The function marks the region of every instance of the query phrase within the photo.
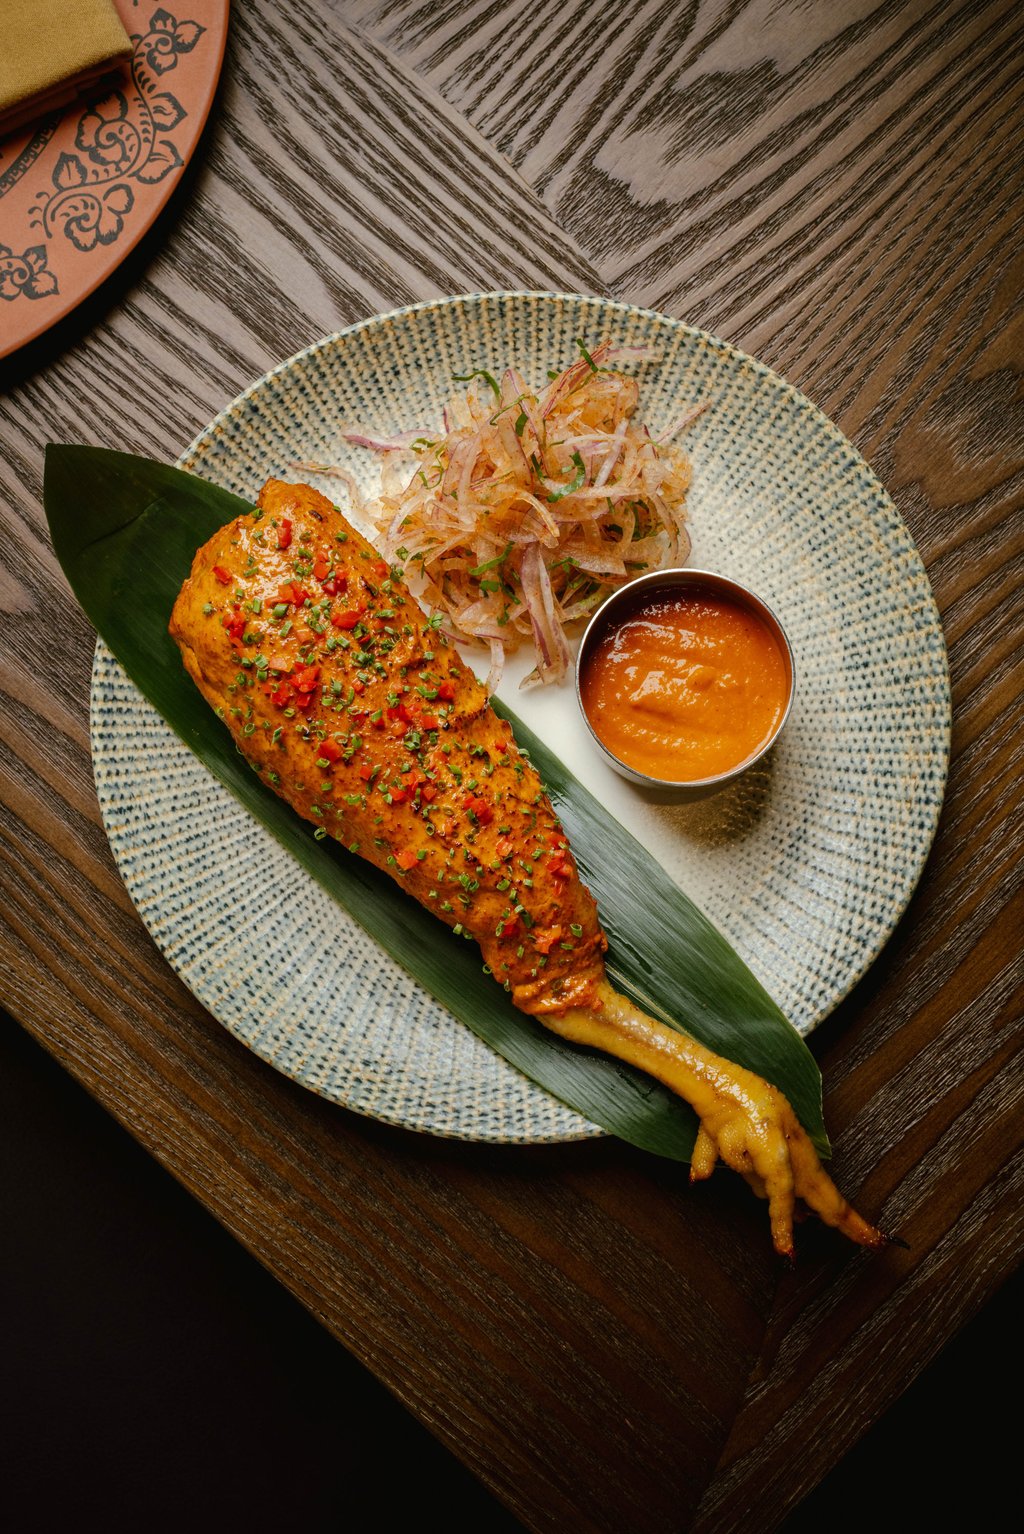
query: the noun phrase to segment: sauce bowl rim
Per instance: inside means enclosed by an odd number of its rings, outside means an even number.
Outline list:
[[[762,760],[776,743],[791,713],[796,693],[796,661],[786,630],[774,609],[764,598],[740,581],[719,571],[687,566],[679,566],[645,572],[609,594],[591,616],[577,650],[575,670],[575,690],[578,709],[593,741],[607,761],[623,776],[638,785],[679,795],[705,796],[725,786]],[[582,698],[581,674],[597,628],[603,618],[606,625],[609,611],[635,595],[640,588],[664,586],[668,589],[678,586],[697,584],[700,580],[733,594],[765,619],[780,643],[788,672],[788,690],[785,706],[773,730],[756,752],[723,772],[702,778],[668,779],[653,776],[628,765],[602,741],[591,722]]]

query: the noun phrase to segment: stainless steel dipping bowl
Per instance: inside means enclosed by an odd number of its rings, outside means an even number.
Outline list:
[[[777,740],[791,712],[795,689],[795,664],[789,640],[778,617],[769,605],[743,584],[715,572],[687,568],[648,572],[618,589],[595,612],[583,636],[576,662],[576,694],[580,713],[597,748],[616,771],[635,784],[667,794],[680,801],[701,799],[722,790],[763,758]],[[645,599],[694,591],[696,587],[718,593],[749,610],[762,621],[777,640],[784,662],[788,682],[786,704],[773,730],[755,752],[726,771],[706,778],[669,780],[644,773],[624,762],[602,741],[589,718],[583,701],[581,681],[594,650],[607,634],[633,615]]]

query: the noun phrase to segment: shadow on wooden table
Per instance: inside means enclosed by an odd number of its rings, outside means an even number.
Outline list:
[[[0,1130],[5,1248],[0,1296],[6,1325],[2,1434],[5,1465],[3,1502],[10,1527],[36,1531],[88,1523],[92,1512],[110,1534],[187,1526],[316,1531],[398,1528],[438,1511],[447,1529],[512,1534],[521,1526],[22,1030],[0,1013]],[[1016,1468],[1008,1452],[1010,1428],[991,1392],[1017,1326],[1020,1278],[1005,1287],[781,1528],[787,1534],[849,1525],[869,1514],[876,1528],[918,1527],[931,1516],[945,1527],[961,1502],[981,1518],[1016,1491]],[[751,1530],[766,1526],[752,1513]]]

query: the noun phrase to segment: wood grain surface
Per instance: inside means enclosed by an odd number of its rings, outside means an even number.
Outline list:
[[[1021,230],[1022,16],[1016,3],[587,3],[393,3],[239,0],[218,98],[198,154],[158,223],[106,285],[63,323],[0,365],[2,907],[0,947],[6,1007],[532,1530],[768,1532],[833,1465],[1019,1264],[1022,1246],[1021,1023],[1024,396]],[[873,1258],[808,1224],[793,1271],[772,1258],[763,1211],[726,1173],[690,1191],[684,1172],[611,1142],[521,1151],[444,1143],[365,1121],[316,1099],[249,1055],[197,1004],[160,958],[119,882],[100,823],[89,760],[88,703],[93,636],[55,564],[40,503],[44,443],[85,440],[172,460],[206,421],[261,372],[325,333],[384,309],[432,296],[508,286],[611,293],[709,328],[778,368],[839,423],[887,484],[927,564],[947,634],[954,705],[952,776],[935,846],[906,914],[870,973],[814,1037],[841,1186],[911,1246]]]

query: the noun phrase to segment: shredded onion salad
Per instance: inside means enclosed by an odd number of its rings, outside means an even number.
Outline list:
[[[382,458],[381,500],[364,508],[383,536],[385,557],[405,563],[407,575],[455,641],[489,647],[488,691],[497,688],[507,654],[532,639],[538,660],[522,687],[562,681],[572,664],[566,629],[592,612],[611,590],[650,569],[683,565],[691,549],[683,518],[691,468],[684,452],[669,441],[700,415],[702,407],[691,410],[656,440],[636,417],[640,385],[614,365],[651,356],[646,348],[600,344],[590,354],[580,340],[580,357],[535,393],[513,367],[498,380],[485,370],[454,377],[469,387],[444,410],[444,435],[432,438],[408,433],[389,441],[348,433],[345,440],[376,451]],[[418,461],[410,475],[409,453]]]

